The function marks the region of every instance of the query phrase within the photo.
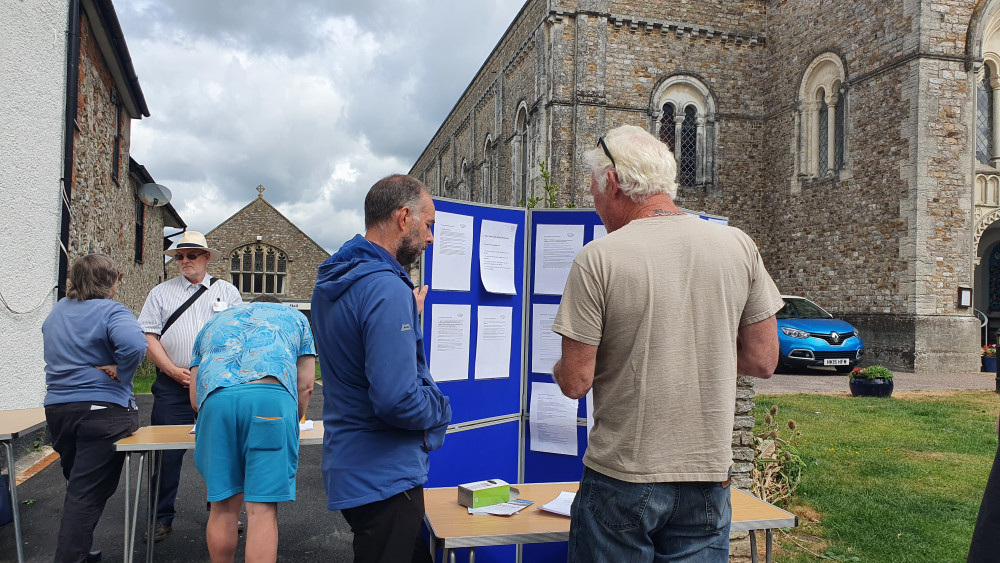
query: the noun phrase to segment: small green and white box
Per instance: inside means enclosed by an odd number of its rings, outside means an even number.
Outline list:
[[[458,486],[458,504],[472,508],[477,508],[510,501],[510,485],[504,481],[499,479],[488,480],[464,484]]]

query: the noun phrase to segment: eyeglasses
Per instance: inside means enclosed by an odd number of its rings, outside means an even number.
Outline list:
[[[187,259],[191,261],[195,260],[206,253],[203,252],[201,253],[192,254],[176,253],[175,256],[177,260]]]
[[[610,152],[604,140],[604,136],[601,136],[598,141],[597,146],[600,146],[603,150],[605,154],[611,162],[613,168],[617,169],[615,161]]]

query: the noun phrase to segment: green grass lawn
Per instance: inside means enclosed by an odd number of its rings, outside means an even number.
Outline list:
[[[156,376],[155,368],[148,358],[142,362],[133,381],[133,392],[137,394],[147,394],[151,392],[151,388]],[[315,376],[317,381],[321,381],[320,365],[317,360],[315,367]]]
[[[819,555],[827,560],[872,562],[965,561],[980,501],[997,446],[995,427],[999,401],[994,392],[970,391],[950,393],[910,393],[903,398],[875,399],[817,395],[785,395],[757,396],[755,412],[759,428],[772,404],[779,407],[777,418],[783,425],[791,418],[799,425],[798,450],[806,465],[798,491],[787,508],[798,514],[800,526],[788,535],[776,533],[779,547],[777,562],[815,561]]]

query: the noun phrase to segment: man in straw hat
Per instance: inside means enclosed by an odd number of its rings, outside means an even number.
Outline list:
[[[189,400],[190,364],[195,339],[200,330],[215,314],[242,303],[240,292],[229,282],[214,278],[207,273],[208,263],[222,256],[220,252],[208,247],[204,234],[188,230],[175,247],[163,253],[174,258],[181,275],[158,285],[152,289],[146,300],[139,317],[139,323],[148,341],[147,356],[157,367],[157,376],[152,388],[154,399],[151,417],[152,425],[194,424],[195,415]],[[165,451],[162,455],[162,465],[156,510],[156,522],[153,541],[162,541],[170,531],[175,514],[174,503],[178,487],[184,451]]]

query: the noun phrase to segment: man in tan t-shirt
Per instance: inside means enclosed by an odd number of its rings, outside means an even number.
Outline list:
[[[585,470],[573,508],[569,545],[570,561],[728,561],[731,510],[728,492],[737,374],[767,378],[774,372],[779,352],[775,314],[783,305],[779,292],[767,272],[754,242],[743,231],[686,215],[671,201],[676,192],[676,161],[667,147],[640,127],[624,126],[611,130],[586,157],[591,169],[591,194],[609,235],[588,244],[574,261],[552,330],[562,335],[562,359],[555,365],[554,378],[566,396],[577,399],[594,389],[594,423],[584,460]]]

